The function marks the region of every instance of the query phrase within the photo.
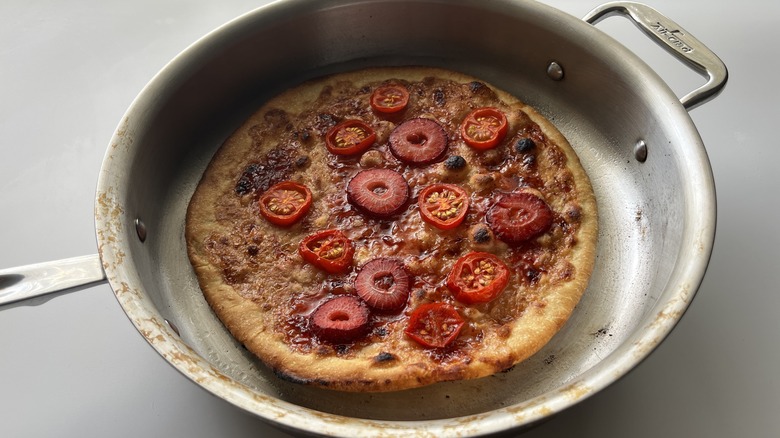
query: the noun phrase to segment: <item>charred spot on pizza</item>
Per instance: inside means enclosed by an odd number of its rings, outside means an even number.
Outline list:
[[[290,145],[282,144],[278,144],[277,146],[269,150],[265,158],[266,164],[278,172],[289,171],[292,161],[292,157],[296,155],[296,151]]]
[[[304,143],[308,143],[312,137],[312,136],[308,129],[304,129],[302,130],[297,130],[293,132],[293,138],[297,139],[303,142]]]
[[[580,221],[582,212],[580,207],[576,205],[572,205],[566,210],[566,214],[569,219],[573,221]]]
[[[446,99],[445,94],[443,90],[439,88],[438,88],[433,91],[432,97],[435,104],[440,107],[444,106],[446,103]]]
[[[274,148],[270,149],[262,161],[249,164],[244,170],[236,183],[234,190],[236,194],[243,196],[252,192],[263,193],[273,185],[288,179],[294,168],[294,158],[297,154],[294,145],[286,144],[278,144]]]
[[[374,361],[377,363],[385,363],[397,360],[396,356],[391,353],[383,351],[374,357]]]
[[[254,163],[249,165],[243,172],[235,186],[235,193],[241,196],[254,192],[261,193],[266,191],[269,187],[286,179],[290,172],[290,164],[281,163],[280,165],[276,166],[265,164]]]
[[[339,122],[339,118],[338,118],[332,114],[328,113],[318,113],[315,126],[318,131],[324,133],[330,128],[334,126]]]
[[[303,155],[296,158],[296,159],[294,164],[296,169],[305,169],[310,164],[310,160],[308,156],[307,155]]]
[[[254,180],[255,176],[258,172],[260,164],[251,164],[243,171],[236,184],[235,189],[236,193],[241,196],[245,195],[254,190],[255,186]]]
[[[538,271],[538,270],[531,266],[530,266],[526,268],[525,273],[525,278],[532,284],[537,283],[539,280],[541,276],[541,272]]]
[[[497,97],[493,89],[485,84],[484,82],[478,81],[473,81],[468,84],[468,88],[474,98],[475,97],[481,99],[488,99],[493,100],[497,98]]]
[[[332,385],[332,382],[325,379],[317,378],[309,378],[301,377],[297,375],[287,372],[279,368],[273,368],[272,370],[275,376],[281,380],[287,382],[295,384],[304,385],[310,385],[314,384],[323,387],[328,387]]]
[[[294,375],[283,370],[278,368],[271,369],[275,376],[281,380],[291,383],[303,385],[310,384],[312,381],[312,379],[302,378]]]
[[[489,229],[485,226],[480,226],[472,233],[472,238],[475,243],[480,244],[487,243],[491,241],[491,233]]]
[[[461,170],[465,168],[467,163],[464,157],[458,155],[454,155],[447,158],[444,163],[446,169],[452,171],[456,171]]]
[[[469,88],[472,93],[477,93],[481,91],[482,89],[486,88],[486,86],[483,82],[479,81],[473,81],[468,84]]]
[[[536,145],[532,139],[528,137],[524,137],[519,139],[515,142],[515,150],[519,153],[526,153],[531,151],[535,149]]]

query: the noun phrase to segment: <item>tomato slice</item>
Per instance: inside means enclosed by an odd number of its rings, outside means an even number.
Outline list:
[[[496,108],[490,107],[482,107],[474,110],[466,116],[461,125],[461,136],[468,145],[479,150],[484,150],[496,147],[503,139],[506,135],[508,128],[508,124],[507,119],[504,113]]]
[[[496,202],[488,211],[486,215],[486,221],[498,238],[509,244],[518,244],[547,232],[553,223],[553,212],[549,206],[540,196],[529,190],[522,190],[501,195]]]
[[[337,229],[328,229],[308,236],[302,240],[299,246],[299,253],[305,261],[327,272],[334,274],[344,273],[349,270],[353,262],[354,248],[351,242],[344,233]]]
[[[414,310],[410,316],[408,324],[405,330],[406,335],[425,347],[434,348],[442,348],[452,343],[458,336],[465,322],[458,312],[453,306],[443,303],[427,303],[419,306]]]
[[[507,285],[509,280],[509,271],[507,267],[499,258],[492,254],[483,252],[471,252],[460,258],[457,262],[447,278],[447,286],[457,300],[465,304],[486,303],[498,297]]]
[[[337,124],[328,131],[325,137],[326,147],[332,153],[338,155],[355,155],[363,152],[369,148],[376,140],[376,132],[368,125],[360,120],[350,119]]]
[[[259,199],[259,203],[260,213],[270,222],[279,226],[291,226],[299,220],[309,211],[312,201],[312,193],[306,186],[292,181],[284,181],[274,185],[267,189]]]
[[[467,193],[457,185],[440,183],[427,186],[422,190],[419,196],[418,201],[419,208],[422,219],[438,228],[446,230],[454,228],[464,221],[469,205],[469,198]]]
[[[376,111],[382,113],[395,113],[405,109],[408,104],[409,98],[409,93],[405,86],[395,84],[390,85],[385,85],[377,87],[373,92],[370,98],[370,106]]]

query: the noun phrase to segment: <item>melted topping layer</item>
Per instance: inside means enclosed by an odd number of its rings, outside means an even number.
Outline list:
[[[212,262],[221,267],[225,281],[243,296],[272,311],[277,319],[275,328],[293,349],[327,355],[346,355],[372,344],[380,344],[385,355],[379,362],[393,361],[391,353],[414,344],[403,333],[410,312],[421,303],[442,302],[456,306],[467,321],[456,341],[445,348],[429,350],[435,361],[467,360],[469,352],[490,332],[506,337],[510,334],[507,325],[531,308],[545,306],[544,291],[573,277],[574,268],[566,259],[575,243],[581,212],[574,191],[574,178],[566,167],[566,156],[521,109],[504,104],[489,87],[479,82],[459,83],[428,77],[420,82],[392,81],[406,86],[411,96],[406,110],[389,114],[372,112],[369,102],[372,91],[384,82],[357,87],[345,82],[323,89],[318,99],[301,114],[289,114],[280,108],[266,112],[264,121],[249,130],[253,145],[232,192],[222,195],[216,208],[219,220],[229,232],[210,236],[205,243]],[[367,335],[351,344],[337,345],[321,340],[311,331],[309,316],[318,305],[337,295],[355,293],[353,284],[358,268],[375,257],[389,257],[401,260],[412,277],[409,301],[401,311],[390,313],[372,312]],[[486,225],[485,214],[499,194],[521,188],[536,189],[553,209],[553,226],[542,236],[511,247],[497,239]],[[486,251],[499,256],[510,269],[509,286],[492,302],[467,306],[455,300],[446,285],[446,276],[458,258],[470,251]],[[369,167],[397,170],[408,182],[412,201],[392,219],[370,218],[355,209],[347,200],[346,185],[355,174]],[[401,122],[418,117],[434,119],[447,131],[448,149],[436,162],[423,166],[405,164],[392,154],[388,145],[389,133]],[[353,270],[343,275],[330,275],[303,262],[296,249],[300,241],[310,233],[331,228],[340,229],[352,240],[355,250]],[[282,229],[265,222],[258,212],[257,199],[269,186],[284,180],[297,181],[311,188],[314,200],[309,214],[291,228]],[[440,182],[456,184],[468,193],[470,206],[463,223],[452,230],[440,230],[421,220],[416,197],[425,186]],[[510,127],[504,140],[494,149],[478,151],[466,145],[458,133],[462,120],[474,107],[493,106],[505,112]],[[324,142],[325,133],[344,119],[360,119],[376,131],[377,141],[367,152],[355,157],[328,154]]]

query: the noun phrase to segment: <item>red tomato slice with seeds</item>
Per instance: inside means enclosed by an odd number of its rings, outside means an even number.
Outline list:
[[[418,205],[422,219],[438,228],[445,230],[454,228],[464,221],[469,205],[469,198],[467,193],[457,185],[440,183],[428,186],[422,190],[418,198]]]
[[[310,235],[303,239],[299,245],[299,253],[305,261],[327,272],[334,274],[346,273],[352,265],[354,253],[354,248],[351,242],[344,233],[337,229],[329,229]]]
[[[507,119],[503,112],[493,107],[477,108],[466,116],[461,125],[461,136],[468,145],[479,150],[484,150],[496,147],[505,138],[508,128],[508,124]]]
[[[540,235],[548,231],[553,223],[553,212],[547,203],[539,196],[529,190],[521,190],[515,192],[503,194],[498,198],[496,203],[487,211],[486,218],[488,224],[498,238],[509,244],[518,244]]]
[[[291,226],[299,220],[309,211],[312,201],[312,193],[306,186],[292,181],[283,181],[268,188],[259,199],[259,205],[260,213],[270,222],[279,226]]]
[[[350,119],[337,124],[328,131],[325,137],[326,147],[331,153],[338,155],[355,155],[363,152],[373,145],[376,139],[376,133],[370,126],[360,120]]]
[[[460,258],[457,262],[447,278],[447,286],[457,300],[465,304],[486,303],[498,297],[507,285],[509,280],[509,271],[507,267],[499,258],[492,254],[483,252],[471,252]]]
[[[443,156],[447,148],[448,142],[446,131],[438,122],[425,118],[414,118],[399,124],[391,133],[389,137],[390,152],[400,160],[408,164],[420,165],[432,163]]]
[[[335,343],[351,342],[364,335],[367,331],[369,324],[370,311],[361,299],[353,295],[340,295],[323,303],[313,311],[310,317],[311,328],[317,336],[324,340]]]
[[[451,305],[443,303],[427,303],[419,306],[414,310],[410,316],[408,324],[405,330],[406,335],[417,342],[421,345],[428,348],[443,348],[452,343],[458,336],[465,322],[456,309]]]
[[[360,172],[351,179],[347,186],[347,198],[350,203],[366,214],[381,218],[388,218],[401,212],[406,206],[410,191],[409,185],[400,173],[389,169],[368,169]]]
[[[375,258],[365,264],[358,274],[355,280],[355,287],[358,295],[372,308],[384,311],[393,311],[402,309],[407,301],[411,286],[411,279],[405,268],[404,264],[399,260],[388,258]]]
[[[409,100],[409,93],[405,86],[394,84],[392,85],[385,85],[377,87],[373,92],[370,98],[370,105],[377,112],[389,114],[399,112],[407,107]]]

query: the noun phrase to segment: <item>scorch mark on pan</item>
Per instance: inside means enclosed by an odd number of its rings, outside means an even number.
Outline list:
[[[119,126],[116,130],[111,142],[111,148],[114,152],[119,146],[123,145],[128,147],[134,143],[134,136],[128,134],[129,130],[129,118],[125,117]]]
[[[125,253],[120,248],[112,252],[106,250],[106,245],[113,246],[120,241],[120,235],[122,228],[120,219],[124,212],[120,204],[110,193],[110,188],[109,191],[99,193],[97,198],[96,207],[96,214],[98,222],[97,230],[98,242],[98,251],[103,264],[104,270],[115,269],[124,263]],[[110,253],[114,257],[107,257]]]
[[[677,321],[679,321],[686,309],[689,302],[692,289],[690,284],[685,283],[681,286],[678,294],[676,294],[674,299],[670,301],[658,312],[653,320],[643,332],[655,334],[652,338],[640,339],[634,343],[634,357],[641,358],[645,357],[660,344]]]

